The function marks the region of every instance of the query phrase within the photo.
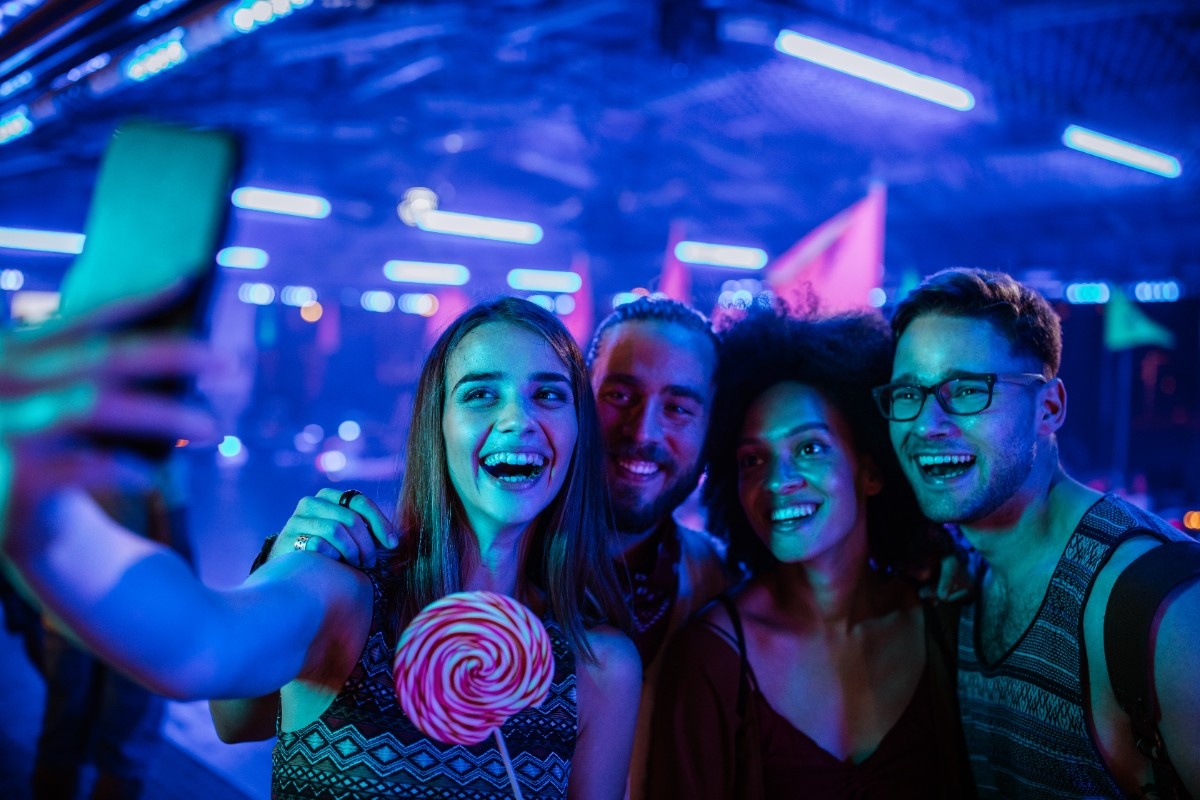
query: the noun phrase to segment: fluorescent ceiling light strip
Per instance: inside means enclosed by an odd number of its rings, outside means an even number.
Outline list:
[[[272,190],[254,187],[241,187],[234,191],[231,198],[234,205],[239,208],[317,219],[322,219],[329,216],[331,209],[329,201],[322,197],[311,195]]]
[[[85,239],[84,234],[30,229],[0,227],[0,247],[66,254],[78,254],[82,252]]]
[[[1075,125],[1069,125],[1063,133],[1062,140],[1065,145],[1075,150],[1165,177],[1176,178],[1181,174],[1181,166],[1178,160],[1171,156]]]
[[[219,265],[232,268],[247,269],[263,269],[269,262],[269,256],[267,252],[259,248],[234,246],[224,248],[218,252],[216,259]]]
[[[675,255],[678,260],[685,263],[753,270],[760,270],[767,262],[767,253],[760,248],[714,244],[690,241],[680,241],[675,248]]]
[[[577,291],[581,288],[582,282],[581,276],[574,272],[525,269],[514,269],[509,272],[507,276],[508,285],[512,288],[524,291],[564,293],[572,293]]]
[[[384,273],[387,278],[395,282],[459,286],[467,283],[471,277],[469,271],[464,265],[456,264],[398,260],[388,260],[384,266]]]
[[[543,234],[542,228],[534,223],[435,210],[430,210],[416,216],[416,226],[425,231],[525,244],[534,244],[542,240]]]
[[[917,97],[957,110],[966,111],[974,107],[975,99],[968,90],[948,82],[912,71],[884,61],[792,31],[784,30],[778,35],[775,46],[780,52]]]

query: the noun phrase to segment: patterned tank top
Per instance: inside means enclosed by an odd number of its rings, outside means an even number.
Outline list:
[[[978,643],[977,625],[978,603],[962,611],[958,651],[958,683],[962,718],[972,768],[981,798],[1022,798],[1054,800],[1065,797],[1118,798],[1126,797],[1107,768],[1090,733],[1084,709],[1090,692],[1082,651],[1083,610],[1095,578],[1116,547],[1135,528],[1167,541],[1184,536],[1161,520],[1110,494],[1091,507],[1070,537],[1038,611],[1028,628],[1002,658],[990,665],[984,663]]]
[[[272,756],[272,800],[374,800],[378,798],[422,798],[430,800],[506,800],[512,796],[509,779],[494,738],[472,746],[442,744],[423,735],[403,712],[396,698],[391,666],[393,650],[384,632],[380,585],[374,573],[370,573],[374,595],[371,629],[364,650],[341,691],[320,718],[295,732],[279,732]],[[543,705],[513,715],[501,729],[524,798],[544,800],[565,798],[577,731],[577,699],[574,655],[558,624],[544,619],[556,662],[551,690]]]

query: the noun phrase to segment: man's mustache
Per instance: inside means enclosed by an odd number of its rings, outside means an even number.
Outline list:
[[[674,465],[674,460],[666,448],[661,445],[653,443],[646,443],[641,445],[629,444],[619,444],[613,445],[608,448],[611,455],[620,458],[653,462],[661,466]]]

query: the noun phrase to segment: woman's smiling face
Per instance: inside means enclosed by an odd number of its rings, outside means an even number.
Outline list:
[[[487,322],[467,334],[449,356],[446,371],[446,390],[442,426],[451,483],[465,511],[468,523],[477,536],[493,537],[501,532],[526,529],[559,493],[570,467],[579,428],[568,370],[544,337],[520,325],[506,322]]]
[[[794,382],[783,382],[770,387],[749,406],[736,453],[739,498],[751,527],[780,562],[802,562],[825,554],[861,537],[857,546],[866,546],[866,498],[881,489],[875,470],[856,452],[846,420],[812,387]]]

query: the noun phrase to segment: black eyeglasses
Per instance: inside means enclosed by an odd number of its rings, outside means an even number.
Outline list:
[[[873,389],[872,393],[882,415],[889,420],[901,422],[914,420],[920,415],[927,397],[933,395],[941,408],[948,414],[961,416],[977,414],[990,407],[993,395],[993,388],[996,383],[1010,383],[1024,386],[1047,383],[1047,378],[1040,374],[1029,373],[1003,374],[991,373],[961,373],[930,387],[908,382],[895,382]]]

